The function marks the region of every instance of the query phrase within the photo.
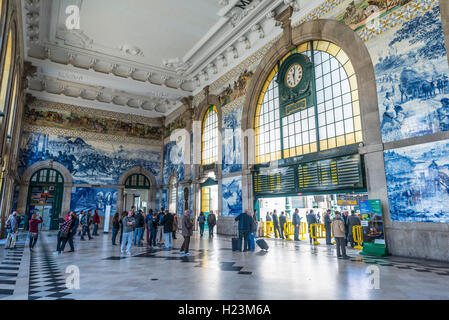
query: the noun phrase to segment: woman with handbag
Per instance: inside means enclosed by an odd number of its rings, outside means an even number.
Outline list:
[[[68,239],[70,230],[72,225],[73,219],[72,215],[69,214],[69,217],[64,221],[60,223],[60,229],[58,233],[57,240],[57,248],[56,252],[53,253],[55,254],[62,254],[63,249]]]
[[[29,247],[30,251],[32,251],[37,241],[38,237],[39,228],[39,224],[43,222],[42,216],[35,214],[34,213],[29,221]]]

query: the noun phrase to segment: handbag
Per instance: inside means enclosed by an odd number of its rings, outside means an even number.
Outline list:
[[[60,237],[64,239],[67,238],[68,238],[68,232],[65,232],[61,231],[60,233]]]

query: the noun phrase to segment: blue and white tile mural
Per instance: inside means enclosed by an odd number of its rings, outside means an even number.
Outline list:
[[[449,130],[449,70],[439,6],[386,32],[367,42],[367,46],[371,54],[374,65],[377,87],[382,137],[384,142],[388,142],[443,131]]]
[[[242,212],[242,180],[241,176],[235,176],[237,177],[223,178],[222,183],[222,216],[237,215]]]
[[[117,184],[120,177],[123,173],[129,169],[139,165],[148,170],[155,176],[158,183],[160,170],[161,157],[161,153],[155,150],[149,150],[148,146],[111,142],[87,140],[79,138],[40,134],[24,132],[20,150],[19,171],[20,176],[28,167],[37,162],[49,159],[53,159],[66,167],[72,173],[73,183],[78,184]]]
[[[168,190],[166,189],[162,189],[161,207],[162,209],[163,207],[165,211],[168,207]]]
[[[222,171],[223,175],[235,172],[242,171],[241,138],[241,130],[242,108],[241,106],[228,113],[223,114],[222,136],[223,142]]]
[[[114,215],[116,212],[117,196],[117,189],[111,188],[80,187],[73,187],[72,189],[70,210],[72,210],[78,213],[82,210],[87,212],[88,209],[93,211],[97,209],[99,210],[99,215],[104,217],[106,210],[106,206],[111,206],[111,215]]]
[[[178,189],[177,202],[177,214],[179,215],[183,215],[184,209],[184,192],[183,187],[180,186]]]
[[[433,222],[449,223],[449,141],[441,141],[443,142],[431,143],[402,148],[384,152],[388,196],[389,198],[390,213],[392,221]]]
[[[161,194],[160,190],[156,190],[155,203],[155,207],[156,211],[159,211],[160,210]]]
[[[173,170],[176,172],[177,176],[178,182],[184,180],[184,152],[185,154],[184,146],[180,143],[179,145],[175,141],[167,143],[164,147],[164,162],[163,177],[163,181],[164,185],[168,185],[170,176]]]

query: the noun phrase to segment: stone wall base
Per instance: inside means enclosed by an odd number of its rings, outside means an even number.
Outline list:
[[[235,220],[235,216],[218,216],[217,221],[217,234],[231,236],[237,236],[238,234],[238,224]]]

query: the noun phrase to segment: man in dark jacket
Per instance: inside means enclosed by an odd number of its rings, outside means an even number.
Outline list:
[[[163,236],[163,230],[162,219],[164,215],[164,208],[161,208],[161,210],[158,215],[158,228],[157,232],[156,241],[159,245],[163,245],[164,244],[163,241],[164,234]]]
[[[315,232],[315,227],[312,227],[312,231],[311,229],[311,225],[317,223],[317,219],[313,211],[314,210],[310,210],[310,211],[306,216],[308,227],[310,243],[312,243],[312,239],[311,232]]]
[[[273,224],[275,236],[275,238],[278,238],[278,232],[280,235],[279,224],[279,220],[277,215],[277,211],[275,210],[274,210],[272,218],[273,218]]]
[[[148,228],[150,234],[149,239],[148,245],[153,248],[157,249],[159,248],[156,243],[156,238],[158,226],[158,217],[156,212],[155,212],[150,215],[147,216],[147,230]]]
[[[212,238],[213,236],[213,230],[216,224],[216,217],[212,210],[211,209],[210,213],[207,218],[207,222],[209,231],[209,238]]]
[[[235,221],[238,221],[239,238],[241,242],[243,241],[244,252],[248,251],[249,241],[249,235],[251,227],[252,217],[248,214],[247,210],[239,215],[235,218]]]
[[[301,221],[301,217],[299,215],[299,210],[297,209],[296,208],[292,218],[292,224],[294,227],[294,239],[295,241],[299,241],[299,233]]]
[[[140,210],[136,213],[135,217],[135,221],[134,240],[134,246],[142,246],[141,243],[142,236],[143,232],[144,224],[145,224],[144,217],[142,213],[142,210]]]
[[[165,241],[164,249],[172,249],[173,247],[173,240],[172,236],[173,228],[173,223],[174,219],[173,215],[166,210],[165,214],[162,219],[163,231],[164,231]]]
[[[352,249],[355,245],[353,234],[353,227],[361,224],[360,218],[356,216],[354,210],[352,210],[350,216],[348,216],[347,224],[348,226],[348,235],[351,245]]]
[[[280,217],[279,216],[279,221],[280,235],[281,239],[284,239],[284,232],[285,224],[287,223],[287,219],[283,211],[282,210]]]
[[[345,227],[345,236],[344,238],[345,244],[346,247],[348,243],[348,231],[349,233],[348,226],[348,218],[349,212],[347,211],[345,211],[343,215],[341,217]]]
[[[81,219],[80,223],[81,223],[83,227],[82,228],[81,240],[85,240],[83,236],[87,233],[89,240],[91,240],[93,238],[90,233],[90,226],[92,222],[91,219],[92,221],[91,215],[92,217],[92,210],[89,210]]]
[[[328,245],[332,245],[331,238],[332,238],[331,229],[332,220],[331,219],[331,210],[328,209],[326,213],[324,215],[324,225],[326,233],[326,244]]]
[[[182,220],[182,234],[184,238],[183,244],[182,244],[180,253],[186,256],[190,256],[189,249],[190,237],[192,236],[193,232],[193,222],[191,219],[189,210],[185,210]]]

